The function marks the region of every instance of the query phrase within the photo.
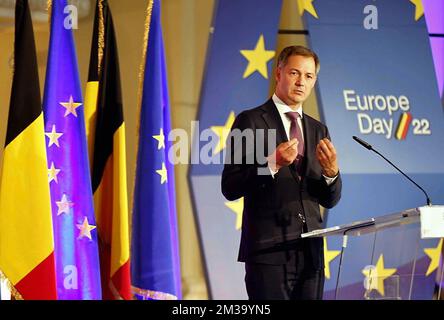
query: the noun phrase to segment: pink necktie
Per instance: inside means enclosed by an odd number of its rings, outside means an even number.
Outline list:
[[[299,125],[297,120],[300,116],[301,115],[297,112],[287,112],[286,115],[290,120],[291,121],[290,132],[290,139],[296,138],[298,141],[298,156],[297,160],[299,161],[300,158],[303,158],[304,154],[304,141],[302,136],[301,129]]]

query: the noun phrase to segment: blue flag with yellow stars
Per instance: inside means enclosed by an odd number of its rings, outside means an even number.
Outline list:
[[[281,0],[256,0],[228,1],[222,0],[216,2],[208,49],[205,74],[202,85],[198,122],[195,128],[191,154],[191,168],[189,174],[196,219],[198,223],[209,286],[209,295],[215,299],[243,299],[247,297],[243,284],[244,271],[243,264],[237,262],[243,206],[243,199],[231,202],[226,201],[221,192],[220,183],[227,138],[236,116],[242,111],[261,105],[269,98],[270,80],[274,78],[272,71],[273,64],[277,56],[275,49],[282,4]]]
[[[139,124],[139,135],[136,176],[133,205],[131,265],[132,287],[134,295],[138,299],[168,300],[181,299],[181,281],[175,198],[174,168],[168,157],[168,151],[171,147],[171,143],[167,138],[171,130],[170,111],[168,96],[166,67],[161,25],[160,0],[149,1],[148,10],[146,36],[145,51],[143,87]]]
[[[66,0],[53,0],[51,10],[51,30],[43,104],[44,112],[47,149],[48,179],[50,187],[55,247],[57,292],[58,298],[62,300],[90,300],[101,299],[101,289],[97,234],[93,205],[85,127],[82,95],[78,71],[76,52],[72,28],[72,20],[77,18],[69,15],[76,14],[70,10]]]
[[[318,103],[323,120],[327,124],[337,151],[343,183],[342,200],[328,213],[328,227],[390,214],[426,205],[426,196],[385,161],[353,141],[352,136],[360,137],[402,169],[427,191],[434,204],[444,204],[444,163],[441,158],[444,147],[444,118],[435,73],[422,0],[369,1],[365,0],[317,0],[305,2],[303,14],[311,48],[319,55],[321,68],[318,78]],[[342,265],[339,283],[337,279],[342,238],[330,237],[326,249],[326,268],[328,272],[324,298],[353,299],[432,299],[442,240],[436,239],[420,239],[419,223],[380,231],[376,234],[350,238]]]

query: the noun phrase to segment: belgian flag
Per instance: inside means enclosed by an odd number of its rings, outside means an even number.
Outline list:
[[[53,234],[44,127],[36,54],[31,16],[27,0],[16,0],[15,16],[14,71],[2,172],[2,178],[0,184],[0,270],[11,286],[13,296],[17,299],[57,299],[56,287]]]
[[[90,60],[89,74],[85,100],[86,125],[92,163],[92,181],[96,218],[98,228],[102,283],[102,299],[131,299],[131,283],[130,279],[128,209],[126,167],[125,126],[123,116],[123,112],[118,55],[111,11],[106,0],[97,0]]]

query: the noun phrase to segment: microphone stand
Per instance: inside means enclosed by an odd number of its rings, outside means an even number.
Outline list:
[[[378,154],[380,156],[384,159],[390,164],[397,170],[405,177],[415,185],[424,193],[426,197],[427,205],[430,206],[432,205],[431,201],[428,195],[425,190],[414,181],[408,176],[403,172],[389,160],[384,156],[376,150],[372,148],[371,150]]]
[[[430,206],[432,205],[431,201],[428,195],[425,190],[414,181],[401,170],[389,160],[379,152],[372,147],[371,145],[359,138],[353,135],[353,139],[367,149],[372,151],[379,155],[391,165],[405,177],[422,191],[426,197],[427,205]]]

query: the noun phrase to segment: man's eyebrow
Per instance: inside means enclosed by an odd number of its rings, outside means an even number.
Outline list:
[[[302,72],[298,69],[294,68],[290,68],[290,71],[296,71],[300,73],[304,73]],[[304,74],[309,75],[315,75],[315,72],[307,72]]]

